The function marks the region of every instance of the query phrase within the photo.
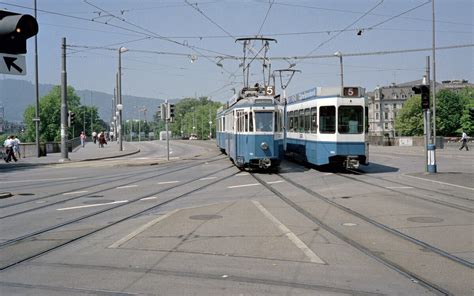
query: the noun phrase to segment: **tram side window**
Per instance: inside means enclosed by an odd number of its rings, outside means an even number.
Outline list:
[[[311,132],[313,133],[317,133],[317,111],[316,107],[312,107],[310,113],[311,111]]]
[[[311,129],[311,124],[310,113],[310,109],[308,108],[304,110],[304,122],[305,120],[304,129],[305,133],[309,133]]]
[[[299,124],[298,127],[298,132],[300,132],[300,133],[304,132],[304,110],[299,110],[298,120]]]
[[[254,132],[253,114],[253,112],[250,112],[249,115],[249,130],[250,132]]]
[[[368,109],[368,107],[365,107],[365,115],[364,113],[365,117],[364,115],[365,121],[365,133],[368,133],[369,127]]]
[[[335,106],[323,106],[321,107],[320,108],[320,116],[319,121],[320,121],[319,125],[320,133],[335,133],[335,113],[336,109]]]
[[[294,114],[293,116],[294,112],[293,111],[289,111],[291,112],[288,112],[288,119],[289,123],[288,130],[291,132],[295,131],[294,130]]]
[[[226,131],[225,121],[225,117],[222,117],[222,131]]]
[[[248,121],[249,115],[247,111],[245,114],[244,120],[245,130],[243,131],[247,132],[249,131],[248,128]]]
[[[364,119],[363,114],[363,106],[340,106],[338,112],[338,132],[342,134],[358,134],[363,132],[363,123]]]

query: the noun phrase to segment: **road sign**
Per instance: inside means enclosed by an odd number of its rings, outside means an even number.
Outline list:
[[[24,55],[15,55],[0,53],[0,73],[2,74],[19,75],[26,75],[26,59]]]

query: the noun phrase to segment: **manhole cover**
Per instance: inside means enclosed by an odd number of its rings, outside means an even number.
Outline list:
[[[36,195],[33,193],[17,193],[17,195],[23,196],[27,196]]]
[[[90,204],[105,203],[112,202],[115,200],[99,199],[96,199],[92,200],[83,202],[83,204]]]
[[[422,223],[438,223],[443,221],[445,220],[440,218],[434,217],[411,217],[407,219],[407,220],[411,222]]]
[[[188,218],[195,220],[206,220],[219,219],[223,217],[219,215],[193,215],[195,216],[191,216]]]

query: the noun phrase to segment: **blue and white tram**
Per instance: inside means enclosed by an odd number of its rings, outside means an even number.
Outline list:
[[[240,168],[257,168],[266,169],[278,167],[283,155],[283,121],[284,109],[282,104],[272,96],[266,95],[264,89],[258,86],[251,88],[245,88],[238,94],[234,95],[227,105],[227,108],[218,110],[216,124],[217,122],[217,131],[216,136],[217,144],[221,150],[226,153],[233,162]]]
[[[363,88],[344,87],[342,96],[340,88],[323,88],[319,87],[288,97],[286,111],[286,134],[285,151],[287,155],[298,158],[315,165],[322,165],[331,164],[342,165],[347,168],[358,168],[359,164],[368,165],[368,144],[366,135],[368,128],[367,101]]]

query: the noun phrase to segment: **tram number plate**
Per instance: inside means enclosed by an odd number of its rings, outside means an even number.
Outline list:
[[[275,94],[275,87],[273,86],[266,86],[265,89],[265,94],[269,96],[274,96]]]
[[[343,90],[343,95],[346,97],[359,97],[359,88],[357,87],[344,87]]]

